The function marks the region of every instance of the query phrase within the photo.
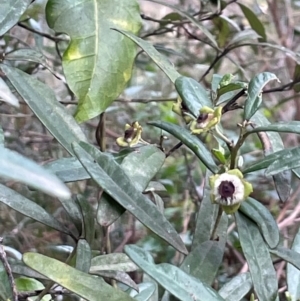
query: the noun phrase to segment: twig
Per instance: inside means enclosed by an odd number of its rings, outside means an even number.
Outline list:
[[[183,144],[184,143],[180,142],[178,143],[170,150],[169,151],[166,155],[166,158],[170,156],[173,152],[180,148]]]
[[[226,103],[222,109],[222,114],[223,114],[236,108],[237,106],[236,107],[236,102],[240,97],[244,95],[246,90],[244,89],[242,90],[235,95],[232,99],[227,102],[229,103]]]
[[[69,41],[66,39],[62,38],[53,36],[49,34],[38,31],[32,28],[27,26],[20,22],[18,22],[18,26],[19,26],[27,30],[44,37],[49,39],[55,42],[64,41]]]
[[[9,265],[2,243],[3,243],[3,239],[4,238],[0,237],[0,259],[2,263],[7,274],[12,291],[13,299],[13,301],[18,301],[18,295],[15,283],[10,265]]]

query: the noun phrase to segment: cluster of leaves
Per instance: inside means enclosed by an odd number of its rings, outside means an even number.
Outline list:
[[[38,50],[29,48],[7,51],[1,60],[0,96],[3,101],[18,108],[21,98],[69,155],[50,162],[43,167],[6,147],[4,133],[0,131],[0,176],[26,185],[57,198],[71,221],[67,226],[37,203],[5,185],[0,186],[0,201],[14,210],[66,235],[74,241],[66,263],[35,252],[17,253],[8,262],[0,249],[1,267],[0,297],[4,300],[16,300],[39,294],[39,298],[50,299],[51,295],[72,293],[87,300],[175,300],[240,300],[253,291],[259,300],[279,300],[276,273],[272,259],[273,255],[288,262],[287,279],[287,297],[294,301],[300,297],[299,286],[300,271],[299,232],[295,236],[293,247],[288,249],[281,244],[278,226],[269,210],[256,199],[249,197],[232,210],[238,231],[238,238],[250,271],[235,276],[218,290],[213,285],[218,275],[226,247],[229,218],[222,210],[224,206],[211,202],[213,180],[210,185],[207,178],[239,169],[244,176],[266,169],[265,175],[272,176],[280,201],[285,202],[290,196],[292,171],[297,177],[300,164],[299,147],[284,148],[279,132],[300,134],[300,121],[271,123],[260,110],[265,85],[278,78],[271,72],[258,73],[249,81],[236,80],[230,75],[213,75],[209,94],[204,86],[194,79],[181,75],[176,69],[152,44],[136,35],[141,26],[139,9],[136,0],[116,1],[108,0],[90,1],[68,1],[48,0],[46,7],[47,24],[56,32],[68,34],[70,43],[62,36],[48,36],[55,41],[65,43],[62,64],[67,86],[79,102],[74,117],[58,100],[52,89],[34,76],[21,70],[16,63],[20,60],[32,61],[45,67],[56,76],[62,77],[57,74]],[[174,105],[190,128],[161,120],[148,122],[148,125],[159,128],[180,140],[174,151],[183,145],[198,158],[207,171],[205,188],[192,239],[186,244],[164,213],[164,203],[160,194],[164,189],[159,181],[151,181],[159,172],[171,152],[166,155],[163,143],[143,145],[137,149],[128,148],[117,153],[105,152],[104,137],[100,135],[100,150],[90,143],[79,124],[103,113],[124,89],[130,79],[136,51],[135,44],[144,51],[172,82],[180,98]],[[252,10],[242,4],[238,4],[252,28],[235,34],[229,42],[228,19],[219,15],[230,4],[219,0],[217,11],[208,16],[220,30],[218,40],[198,19],[168,4],[152,1],[166,5],[178,14],[163,20],[165,27],[188,21],[204,34],[208,45],[216,51],[216,57],[204,76],[225,56],[248,40],[259,39],[254,45],[277,48],[268,43],[264,27]],[[167,263],[155,264],[152,255],[137,245],[125,245],[124,253],[112,253],[109,244],[109,229],[126,211],[168,244],[185,256],[180,267]],[[10,39],[8,32],[17,24],[27,27],[21,22],[31,1],[6,1],[0,13],[0,36]],[[75,182],[91,179],[101,193],[95,209],[84,194],[71,194],[70,188],[64,183]],[[257,133],[262,142],[265,156],[251,162],[244,162],[239,152],[250,136]],[[243,113],[238,125],[239,135],[235,142],[228,138],[221,125],[225,113],[241,109]],[[144,279],[137,284],[127,273],[142,270]],[[142,129],[136,121],[125,129],[136,128],[137,138],[134,143],[141,142]],[[100,249],[95,248],[99,229],[106,233],[100,243]],[[210,115],[211,122],[199,128],[203,118],[200,114]],[[212,149],[205,141],[206,136],[213,136],[216,147]],[[241,96],[247,96],[243,105],[236,102]],[[126,146],[128,131],[120,141]],[[253,183],[254,191],[260,188]],[[14,89],[20,98],[12,94]],[[65,289],[57,289],[57,284]]]

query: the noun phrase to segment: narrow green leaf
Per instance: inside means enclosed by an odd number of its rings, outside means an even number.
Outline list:
[[[227,47],[244,42],[248,40],[255,40],[257,41],[261,36],[257,34],[254,30],[250,29],[245,29],[245,30],[237,32],[232,38],[230,42],[228,43]]]
[[[280,158],[279,158],[271,164],[269,166],[266,171],[266,176],[273,175],[275,175],[291,169],[296,168],[300,166],[300,161],[299,163],[300,157],[300,148],[299,148],[292,151],[288,151]]]
[[[4,301],[9,300],[13,300],[12,290],[8,276],[6,270],[3,265],[2,260],[0,263],[0,300]]]
[[[246,83],[238,81],[233,81],[227,85],[222,87],[217,90],[218,96],[219,97],[229,92],[236,91],[236,90],[246,88]]]
[[[66,211],[69,216],[71,220],[74,224],[79,234],[81,234],[83,229],[82,230],[83,224],[83,217],[79,206],[78,205],[78,204],[74,197],[72,197],[68,199],[59,199],[60,202]]]
[[[129,287],[133,288],[134,290],[138,291],[138,287],[137,285],[130,277],[127,273],[121,271],[111,270],[98,270],[94,272],[91,274],[99,275],[99,276],[111,279],[113,279],[124,284]]]
[[[206,89],[202,85],[192,78],[181,76],[176,79],[175,83],[175,87],[178,93],[191,114],[197,118],[199,114],[200,109],[204,106],[213,107],[212,103],[208,96]]]
[[[23,183],[39,190],[50,195],[62,198],[69,198],[71,194],[68,188],[55,176],[50,173],[34,162],[13,151],[7,149],[0,145],[0,154],[1,152],[0,161],[0,177],[2,177]]]
[[[268,168],[270,165],[278,160],[280,160],[286,156],[290,157],[291,156],[299,156],[300,151],[300,147],[293,147],[295,148],[283,149],[283,150],[272,153],[271,154],[266,156],[262,159],[261,160],[247,166],[243,169],[243,174],[245,174],[263,169]],[[298,167],[297,162],[295,162],[295,167]]]
[[[105,300],[116,301],[132,301],[134,300],[121,290],[115,289],[100,279],[77,270],[59,261],[37,253],[25,253],[23,257],[24,263],[33,269],[55,282],[85,299],[91,301]]]
[[[255,199],[249,197],[246,201],[242,202],[239,210],[250,219],[255,222],[264,238],[270,248],[275,248],[278,244],[280,239],[278,226],[276,222],[271,214],[267,208]]]
[[[10,265],[13,273],[21,276],[25,276],[33,278],[42,279],[46,280],[48,278],[43,275],[33,270],[27,266],[21,261],[17,260],[14,260],[12,263],[10,260]]]
[[[218,45],[221,48],[223,48],[226,44],[228,38],[231,32],[228,21],[226,19],[219,17],[221,16],[217,16],[212,19],[212,20],[215,26],[218,31],[217,39]]]
[[[211,232],[213,229],[215,222],[216,214],[204,210],[199,213],[198,212],[196,229],[193,236],[192,249],[182,263],[180,269],[209,285],[214,281],[222,261],[227,239],[228,219],[227,215],[224,213],[219,223],[216,233],[216,237],[218,237],[218,241],[211,241]],[[162,300],[172,300],[174,299],[171,295],[166,290]],[[211,223],[209,224],[205,223],[200,225],[202,217],[207,223],[207,216],[211,214]],[[203,198],[201,206],[205,203]],[[206,212],[206,215],[200,214]]]
[[[273,180],[275,185],[276,190],[281,201],[284,202],[289,198],[291,189],[291,171],[286,171],[273,176]],[[264,150],[264,154],[267,155],[274,152],[284,149],[284,145],[282,140],[279,134],[275,132],[266,132],[264,136],[266,136],[263,140],[261,136],[262,135],[258,135],[262,143]],[[258,110],[252,117],[251,119],[255,124],[257,126],[265,126],[270,124],[267,118]],[[268,141],[265,139],[268,138]]]
[[[112,159],[103,153],[97,164],[94,163],[94,158],[90,155],[81,147],[74,142],[73,147],[74,151],[78,158],[91,176],[98,185],[121,205],[131,213],[147,227],[170,244],[179,251],[183,253],[187,253],[185,246],[180,237],[167,219],[163,216],[152,202],[140,192],[136,188],[122,168]],[[81,143],[81,145],[86,145],[85,143]]]
[[[141,248],[134,245],[126,245],[124,250],[127,255],[143,270],[151,277],[156,280],[159,284],[167,290],[173,295],[180,300],[185,301],[224,301],[224,299],[220,297],[216,291],[215,291],[209,286],[194,277],[191,276],[181,270],[177,267],[169,264],[164,264],[156,265],[149,261],[149,254]]]
[[[218,292],[226,301],[240,301],[247,294],[248,294],[252,287],[252,282],[250,273],[244,273],[238,275],[233,278],[222,287]]]
[[[46,163],[43,167],[48,170],[59,178],[65,183],[70,182],[74,182],[82,180],[90,179],[90,175],[86,171],[78,159],[74,157],[70,157],[68,158],[62,158]],[[108,154],[113,156],[115,160],[120,164],[126,156],[133,151],[130,149],[125,149],[117,153],[112,153],[114,154],[108,153]]]
[[[76,254],[76,263],[75,268],[85,273],[88,273],[90,269],[91,263],[91,257],[92,257],[90,245],[88,243],[85,239],[79,239],[77,243]]]
[[[97,216],[96,216],[98,224],[104,227],[107,227],[114,223],[126,210],[119,203],[114,200],[114,198],[109,195],[105,192],[103,192],[99,201],[97,211]]]
[[[192,150],[195,154],[208,169],[214,173],[218,173],[218,168],[216,164],[213,159],[211,154],[203,143],[196,136],[191,134],[188,130],[180,126],[171,123],[159,121],[152,121],[147,124],[152,125],[162,129],[171,134],[181,141],[185,145]]]
[[[253,77],[249,83],[248,90],[248,96],[245,102],[244,113],[244,119],[246,120],[250,120],[250,119],[255,113],[258,110],[262,100],[262,96],[261,95],[263,87],[272,80],[276,80],[279,81],[275,74],[267,72],[257,74],[254,78]]]
[[[259,132],[269,132],[267,131],[276,132],[287,132],[291,133],[300,134],[300,121],[292,121],[288,122],[282,122],[271,124],[264,126],[260,126],[255,128],[248,131],[249,134]]]
[[[265,42],[267,38],[266,35],[265,29],[263,25],[259,19],[253,11],[246,6],[240,3],[238,3],[243,13],[247,19],[251,27],[258,35],[262,37],[260,40],[261,42]]]
[[[0,78],[0,99],[2,102],[6,102],[6,103],[18,108],[19,106],[19,102],[16,96],[12,93],[10,89],[2,78]]]
[[[268,250],[262,237],[258,229],[255,224],[242,214],[236,211],[235,216],[238,229],[240,242],[243,250],[244,255],[247,261],[251,275],[254,287],[254,289],[259,300],[265,300],[274,301],[277,297],[278,290],[276,273]]]
[[[19,19],[25,11],[28,6],[31,2],[30,0],[8,0],[1,2],[0,19],[0,36],[2,36],[10,29],[19,21]]]
[[[155,288],[155,290],[151,296],[148,300],[151,301],[162,301],[161,297],[160,299],[159,296],[158,283],[148,275],[145,273],[143,273],[143,283],[139,284],[139,291],[143,292],[142,291],[143,288],[140,286],[145,286],[145,284],[149,285],[150,284],[154,286]]]
[[[105,111],[106,109],[124,89],[132,74],[132,68],[136,52],[135,46],[130,40],[122,38],[119,34],[110,30],[115,27],[135,33],[138,33],[141,26],[141,21],[138,3],[136,0],[96,0],[81,1],[79,0],[70,0],[62,2],[59,0],[51,0],[47,2],[46,11],[47,20],[49,27],[60,33],[62,32],[70,35],[71,41],[63,56],[63,68],[68,84],[72,90],[79,99],[79,103],[76,114],[76,119],[80,122],[85,121],[94,117]]]
[[[295,250],[289,249],[285,247],[281,246],[276,246],[278,247],[274,249],[270,249],[270,252],[274,255],[278,257],[283,259],[291,264],[296,268],[299,270],[300,270],[300,253],[296,252]]]
[[[173,64],[169,62],[166,58],[155,49],[153,45],[146,41],[136,36],[129,32],[118,29],[114,30],[118,31],[129,38],[145,51],[154,62],[169,78],[174,84],[176,82],[175,81],[180,75],[176,70],[173,65]]]
[[[203,198],[201,204],[199,211],[198,211],[196,224],[195,231],[193,236],[192,247],[191,246],[192,251],[198,246],[205,242],[210,240],[214,225],[219,206],[211,202],[210,195],[210,189],[209,185],[208,180],[210,174],[206,174],[206,181]]]
[[[149,300],[154,293],[156,289],[156,286],[152,283],[142,283],[140,284],[139,285],[139,293],[135,296],[134,297],[135,300],[141,301],[145,301]]]
[[[81,129],[72,116],[68,112],[63,105],[58,102],[52,89],[43,83],[33,77],[18,69],[1,64],[0,67],[11,83],[15,88],[34,113],[57,140],[70,154],[74,154],[71,147],[72,142],[86,141],[86,138]]]
[[[130,154],[123,160],[121,164],[122,168],[129,177],[134,184],[136,189],[142,192],[146,189],[150,181],[157,173],[165,162],[165,154],[159,149],[156,146],[150,145],[139,148],[137,151]]]
[[[126,254],[120,253],[111,253],[113,254],[102,255],[92,258],[90,272],[93,273],[97,271],[108,270],[115,270],[119,271],[128,272],[136,271],[138,268]]]
[[[17,49],[13,51],[8,53],[5,57],[5,60],[20,61],[26,61],[35,62],[40,64],[46,68],[52,73],[54,74],[54,72],[51,67],[48,63],[47,59],[40,51],[30,48],[24,48],[22,49]]]
[[[213,283],[222,262],[225,246],[225,244],[222,246],[220,242],[216,241],[206,241],[195,247],[187,256],[184,260],[180,268],[188,274],[193,276],[209,286]]]
[[[179,13],[181,15],[186,18],[193,24],[200,29],[203,33],[208,39],[211,43],[212,46],[214,46],[214,48],[218,49],[218,45],[217,42],[212,34],[208,31],[204,25],[203,25],[193,17],[189,14],[182,11],[176,7],[166,2],[159,1],[155,0],[146,0],[149,1],[163,5],[168,7]]]
[[[91,205],[85,197],[81,195],[77,195],[76,198],[76,202],[78,205],[82,214],[83,222],[83,227],[84,233],[82,233],[82,236],[86,239],[89,244],[92,244],[94,240],[95,236],[95,226],[94,211]]]
[[[165,160],[165,154],[160,150],[156,147],[152,145],[148,145],[140,148],[135,152],[133,152],[124,158],[121,164],[122,169],[123,169],[139,192],[144,192],[148,185],[151,179],[155,176],[162,166]],[[117,219],[124,213],[125,209],[118,204],[115,200],[105,193],[104,192],[99,202],[97,213],[97,220],[99,224],[103,226],[107,226],[113,223]],[[92,155],[87,148],[85,149]],[[101,156],[101,152],[97,153]],[[96,154],[94,158],[97,158],[97,154]]]
[[[78,181],[85,180],[90,178],[90,176],[86,171],[82,165],[79,160],[78,160],[74,157],[71,157],[67,158],[63,158],[44,164],[44,168],[48,170],[59,178],[65,183]]]
[[[66,234],[70,234],[70,232],[57,220],[50,214],[41,207],[32,201],[24,197],[13,190],[1,184],[0,185],[0,202],[1,202],[18,212],[35,220],[50,227]]]
[[[294,266],[293,264],[289,263],[287,265],[287,282],[288,290],[291,296],[291,301],[296,301],[300,299],[300,265]],[[294,238],[293,243],[291,248],[293,252],[297,252],[297,258],[300,254],[300,233],[299,228]]]
[[[22,277],[24,276],[15,279],[15,281],[16,287],[18,291],[23,291],[21,292],[28,291],[42,290],[45,288],[43,284],[39,281],[35,279],[27,277]]]

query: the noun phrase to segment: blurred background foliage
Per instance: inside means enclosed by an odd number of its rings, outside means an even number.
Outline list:
[[[264,114],[272,121],[300,120],[299,84],[300,80],[299,54],[300,36],[300,2],[289,0],[253,0],[235,1],[165,0],[163,5],[149,1],[140,1],[141,15],[143,22],[139,36],[153,44],[159,52],[165,55],[181,74],[194,78],[210,89],[213,75],[231,73],[239,80],[248,81],[256,74],[266,71],[274,73],[281,81],[278,92],[272,82],[268,87],[269,93],[265,91],[263,99]],[[173,85],[165,75],[144,52],[140,51],[136,57],[132,77],[125,90],[106,111],[106,150],[114,152],[120,150],[115,142],[116,138],[122,136],[125,124],[138,120],[143,127],[143,140],[158,144],[162,130],[146,125],[148,121],[155,120],[167,121],[183,125],[179,117],[171,109],[178,96]],[[54,34],[45,21],[45,0],[35,0],[28,8],[17,25],[0,38],[0,53],[8,55],[18,49],[26,47],[38,49],[47,59],[42,65],[35,62],[21,59],[13,62],[15,66],[45,83],[55,91],[56,97],[71,113],[76,111],[76,99],[64,81],[54,76],[62,77],[61,56],[68,44],[67,36]],[[195,216],[203,196],[204,168],[189,150],[183,147],[168,157],[156,178],[167,190],[160,192],[166,209],[165,213],[187,245],[191,244],[191,236],[195,227]],[[2,102],[0,108],[0,115],[6,146],[43,165],[66,155],[66,151],[57,143],[24,102],[20,101],[20,109],[15,109]],[[0,232],[6,244],[12,247],[10,256],[18,258],[17,252],[37,251],[58,259],[66,259],[73,242],[68,236],[34,221],[0,203]],[[256,189],[254,197],[267,206],[277,220],[284,244],[289,246],[300,221],[299,184],[295,175],[292,182],[292,194],[286,203],[279,202],[273,182],[261,172],[248,178]],[[178,265],[182,259],[181,255],[147,230],[133,217],[126,213],[109,228],[109,234],[112,252],[122,251],[125,244],[134,243],[154,253],[156,263],[168,262]],[[229,278],[246,269],[245,261],[240,252],[236,230],[233,224],[228,229],[228,239],[223,263],[214,286],[219,289]],[[10,180],[6,185],[39,204],[64,224],[69,225],[68,218],[58,200]],[[68,184],[72,193],[82,193],[96,209],[99,197],[99,189],[92,184],[91,179]],[[214,50],[206,34],[172,8],[170,4],[202,21],[202,25],[213,34],[220,48],[239,45],[227,52]],[[242,148],[245,162],[249,162],[262,155],[260,151],[262,147],[259,139],[253,136]],[[236,140],[238,134],[234,125],[242,120],[238,110],[224,115],[222,122],[232,140]],[[80,125],[90,141],[97,145],[95,134],[99,121],[98,116]],[[285,262],[279,260],[275,265],[281,293],[285,290]],[[288,147],[299,145],[299,136],[291,134],[282,134],[284,145]],[[178,141],[169,134],[163,145],[167,150],[173,147]],[[96,231],[97,239],[93,248],[101,250],[102,229],[98,227]],[[140,275],[136,274],[132,277],[137,281]],[[208,145],[214,143],[206,137]]]

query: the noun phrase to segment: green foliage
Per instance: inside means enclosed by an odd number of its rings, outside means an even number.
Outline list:
[[[290,4],[268,1],[273,20],[261,14],[259,5],[235,3],[236,1],[201,1],[200,8],[194,11],[183,0],[180,7],[154,0],[139,8],[136,0],[56,1],[9,1],[0,6],[0,44],[4,50],[0,60],[0,96],[4,110],[1,114],[0,137],[0,173],[1,231],[4,241],[0,237],[0,300],[18,300],[33,296],[47,300],[59,294],[69,295],[70,299],[102,300],[181,301],[296,300],[300,298],[299,270],[300,264],[299,229],[294,227],[300,209],[297,201],[300,160],[298,137],[300,130],[298,98],[299,72],[299,50],[292,46],[292,40],[298,29],[292,26],[283,31],[281,27],[288,22],[275,19]],[[153,19],[142,11],[165,6],[173,12]],[[288,101],[295,101],[296,120],[292,120],[290,106],[284,107]],[[141,28],[141,19],[156,24],[156,28]],[[276,271],[277,259],[289,263]],[[283,42],[275,44],[274,29]],[[31,134],[47,140],[30,141]],[[286,236],[295,237],[290,248]],[[286,66],[283,73],[272,66]],[[289,82],[280,86],[278,79]],[[136,54],[137,45],[142,51]],[[290,34],[286,40],[283,33]]]

